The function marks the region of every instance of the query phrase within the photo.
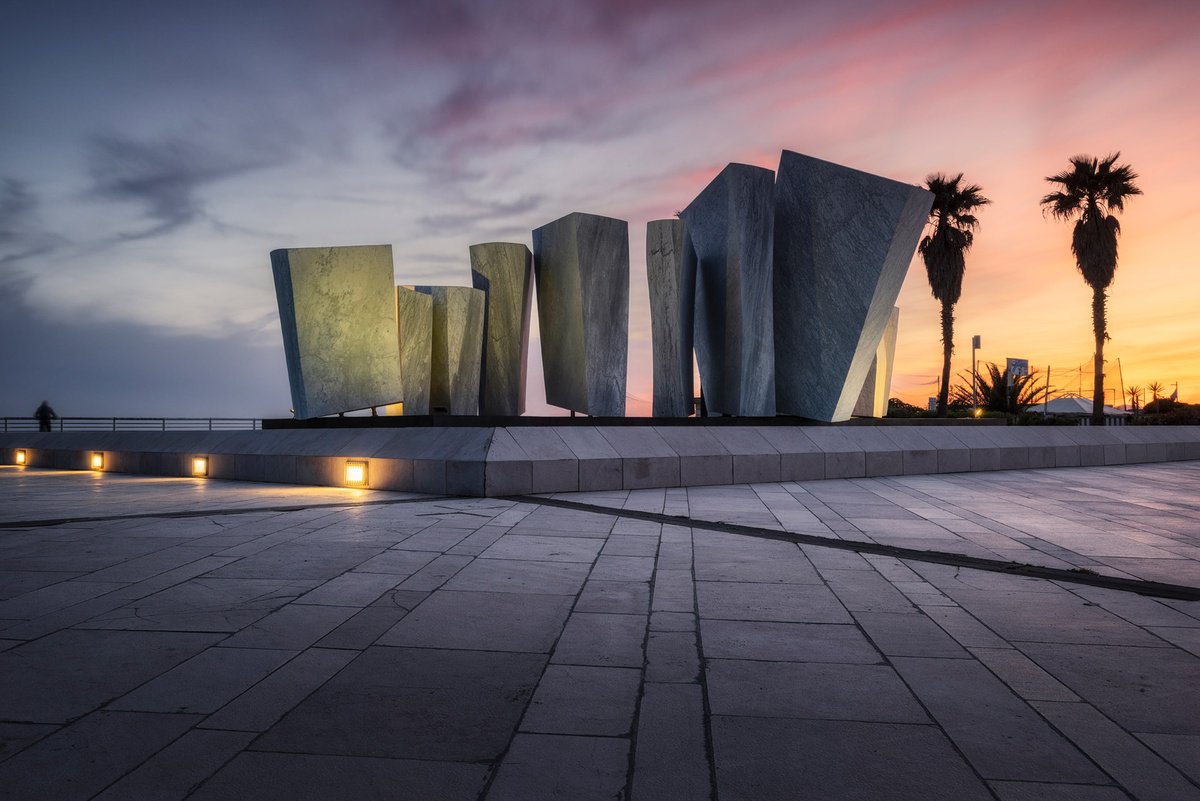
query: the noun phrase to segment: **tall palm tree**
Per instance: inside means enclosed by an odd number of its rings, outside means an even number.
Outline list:
[[[1152,393],[1153,402],[1157,402],[1160,394],[1164,391],[1164,387],[1160,382],[1154,381],[1147,384],[1147,390]]]
[[[974,233],[980,225],[973,212],[991,201],[981,194],[983,188],[974,184],[964,184],[962,172],[952,178],[939,173],[927,176],[926,187],[935,196],[929,219],[932,231],[921,240],[918,248],[926,267],[932,294],[941,304],[943,367],[936,408],[936,415],[945,417],[949,391],[951,356],[953,352],[953,308],[960,298],[965,267],[965,253],[972,246]]]
[[[1116,163],[1121,153],[1115,152],[1101,159],[1089,156],[1075,156],[1070,159],[1071,169],[1045,179],[1059,188],[1044,197],[1041,202],[1045,211],[1060,220],[1074,220],[1071,249],[1084,280],[1093,290],[1092,314],[1095,344],[1092,424],[1104,425],[1103,348],[1107,338],[1106,311],[1107,290],[1113,280],[1117,266],[1120,225],[1114,213],[1123,211],[1126,199],[1142,193],[1134,182],[1138,176],[1129,165]]]

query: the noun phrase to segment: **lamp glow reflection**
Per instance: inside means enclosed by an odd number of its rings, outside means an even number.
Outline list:
[[[192,459],[192,476],[197,477],[208,477],[208,456],[194,456]]]
[[[15,463],[22,466],[27,464],[27,454],[26,450],[22,449],[18,449],[15,453]]]
[[[90,469],[99,471],[104,469],[104,454],[101,452],[92,452],[90,459]]]
[[[345,463],[345,483],[350,486],[367,486],[368,482],[368,462],[352,460]]]

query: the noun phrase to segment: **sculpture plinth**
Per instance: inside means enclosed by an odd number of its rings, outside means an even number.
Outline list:
[[[415,291],[432,296],[432,346],[430,400],[431,411],[448,413],[454,415],[478,415],[479,409],[481,368],[486,295],[480,290],[468,287],[436,286],[417,286]]]
[[[402,398],[399,350],[396,335],[396,314],[391,246],[368,246],[283,249],[271,251],[271,257],[294,414],[301,419],[395,403]]]
[[[486,306],[482,371],[481,414],[497,416],[517,416],[524,413],[532,286],[532,254],[524,244],[506,243],[487,243],[470,246],[470,255],[473,287],[486,293]]]
[[[774,223],[774,175],[770,170],[743,164],[729,164],[681,214],[687,233],[683,271],[695,270],[695,353],[708,412],[740,416],[773,416],[776,410],[772,288],[772,231]]]
[[[625,404],[628,333],[629,252],[627,221],[576,212],[533,230],[534,266],[547,403],[593,416],[624,416]]]
[[[403,414],[408,415],[427,415],[430,411],[430,394],[432,371],[433,303],[432,295],[399,285],[396,289],[397,323],[397,333],[399,344],[403,397]]]
[[[895,350],[898,333],[899,308],[893,308],[853,412],[853,416],[880,418],[886,417],[887,413],[893,374]]]
[[[683,266],[685,226],[681,219],[654,220],[647,224],[647,269],[652,335],[653,373],[653,416],[658,417],[686,417],[692,413],[694,400],[693,369],[693,333],[695,278],[694,265],[685,273]]]
[[[777,411],[824,421],[845,421],[851,415],[890,316],[932,204],[933,195],[923,189],[785,150],[781,158],[776,186],[774,240],[774,315]]]

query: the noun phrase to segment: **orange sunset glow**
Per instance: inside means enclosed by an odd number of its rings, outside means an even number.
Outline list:
[[[1105,388],[1108,400],[1122,406],[1121,388],[1157,381],[1190,402],[1200,393],[1200,282],[1193,239],[1200,222],[1200,165],[1194,154],[1200,104],[1195,75],[1200,74],[1200,42],[1195,27],[1179,29],[1180,16],[1131,15],[1079,18],[1075,4],[1055,12],[1014,7],[985,29],[972,26],[964,13],[951,25],[936,6],[893,14],[810,53],[775,53],[734,73],[749,76],[769,71],[780,83],[750,90],[737,104],[762,116],[769,135],[752,137],[917,184],[930,172],[963,173],[994,202],[979,212],[980,228],[969,253],[962,297],[957,305],[952,385],[970,368],[972,334],[982,335],[979,362],[1024,358],[1041,374],[1049,368],[1052,391],[1091,394],[1093,342],[1090,289],[1079,274],[1070,250],[1071,225],[1044,217],[1038,202],[1051,188],[1044,179],[1067,168],[1070,155],[1121,152],[1121,161],[1133,165],[1144,195],[1132,198],[1121,215],[1120,265],[1109,293]],[[941,362],[939,306],[931,295],[923,263],[915,256],[898,302],[901,312],[892,395],[922,407],[936,394]],[[779,155],[764,148],[730,155],[732,159],[775,169]],[[719,170],[715,165],[685,179],[694,195]],[[631,394],[648,393],[648,373],[631,366]],[[923,31],[940,33],[936,48],[915,46]],[[812,64],[826,60],[833,66],[813,81]],[[798,89],[793,100],[778,88],[792,81]],[[1195,21],[1197,12],[1179,5],[1173,11]],[[943,75],[936,67],[941,62],[954,66]]]

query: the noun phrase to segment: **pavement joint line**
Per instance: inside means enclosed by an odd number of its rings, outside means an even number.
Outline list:
[[[1145,596],[1188,601],[1200,601],[1200,588],[1140,579],[1131,579],[1035,565],[1027,563],[986,558],[933,550],[923,550],[856,540],[831,539],[815,535],[772,530],[734,523],[701,520],[689,517],[595,505],[560,499],[528,495],[510,496],[507,500],[585,512],[605,514],[663,524],[736,534],[797,544],[892,557],[901,559],[975,569],[1011,575],[1068,582],[1133,593]]]
[[[284,513],[327,508],[354,508],[364,506],[393,505],[412,503],[463,499],[456,496],[425,496],[416,498],[388,499],[264,507],[241,507],[201,510],[185,510],[154,512],[120,515],[28,520],[24,521],[0,521],[0,529],[15,529],[47,527],[77,523],[146,519],[179,519],[261,513]]]

